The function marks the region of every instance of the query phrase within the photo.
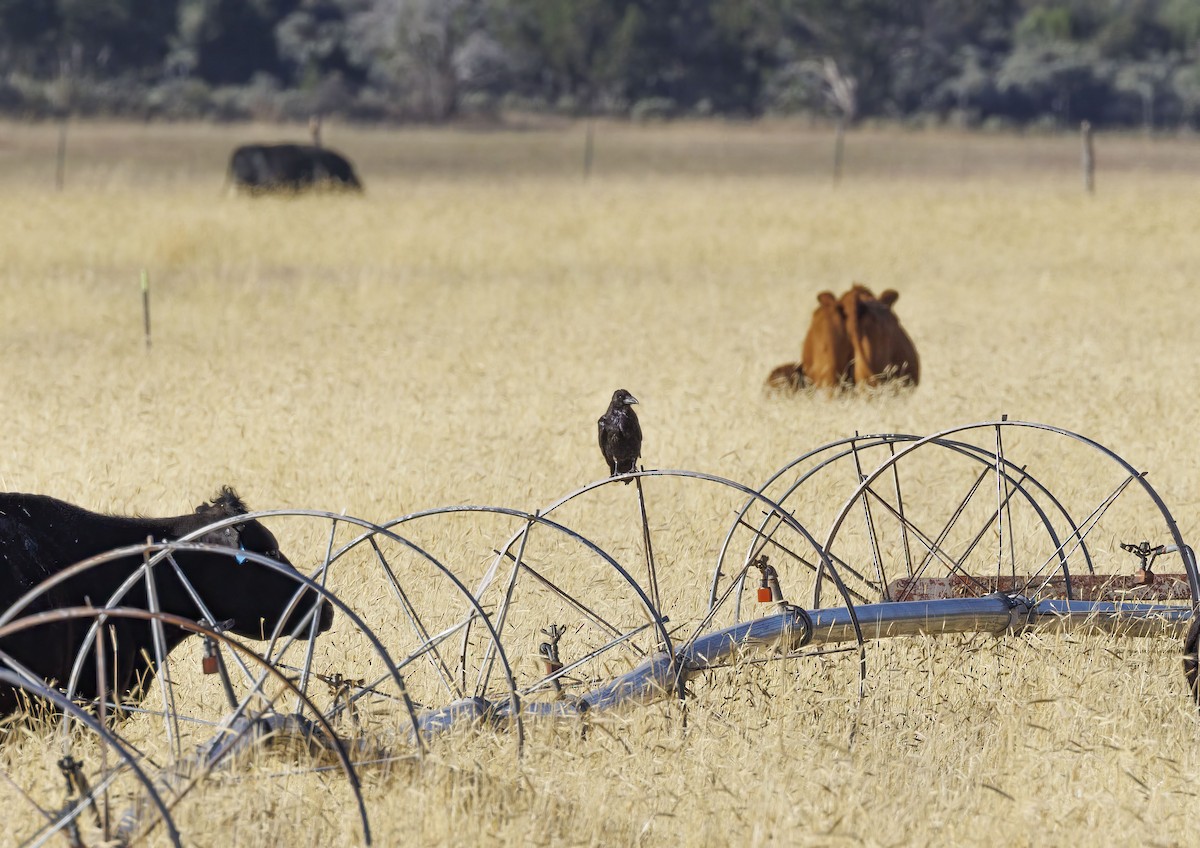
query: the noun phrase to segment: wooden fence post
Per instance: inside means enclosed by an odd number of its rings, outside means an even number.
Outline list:
[[[67,141],[68,115],[64,113],[59,122],[59,126],[56,161],[55,184],[57,191],[62,191],[65,183],[65,165],[67,153]]]
[[[1094,181],[1095,163],[1092,128],[1090,122],[1085,120],[1081,124],[1082,162],[1083,180],[1085,189],[1088,194],[1094,194]]]
[[[586,123],[584,154],[583,165],[583,175],[585,180],[589,179],[592,171],[594,154],[594,122],[593,117],[589,114]]]
[[[842,178],[845,129],[846,119],[844,114],[839,114],[837,120],[835,134],[833,164],[833,182],[835,186],[839,184]]]

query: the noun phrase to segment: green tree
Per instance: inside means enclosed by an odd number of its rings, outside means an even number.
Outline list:
[[[551,102],[568,101],[578,110],[591,111],[602,99],[625,100],[628,79],[626,73],[645,20],[639,3],[629,0],[508,0],[503,6],[502,36],[522,65],[527,85]]]

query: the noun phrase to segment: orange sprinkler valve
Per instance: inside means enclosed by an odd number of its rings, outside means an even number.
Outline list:
[[[769,566],[767,555],[763,555],[752,562],[753,566],[759,569],[762,575],[760,585],[757,590],[757,602],[762,603],[782,602],[784,600],[777,573],[773,566]]]

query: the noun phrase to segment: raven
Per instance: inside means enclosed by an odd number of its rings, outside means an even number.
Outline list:
[[[636,472],[636,462],[641,453],[642,433],[636,413],[631,407],[639,401],[625,389],[618,389],[614,394],[606,412],[598,420],[599,444],[612,476]]]

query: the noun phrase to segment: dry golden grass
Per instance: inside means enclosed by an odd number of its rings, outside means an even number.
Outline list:
[[[1099,138],[1098,194],[1081,193],[1074,138],[868,132],[851,135],[844,184],[829,186],[827,135],[795,125],[600,127],[594,178],[582,181],[577,127],[488,132],[327,129],[326,140],[356,161],[366,195],[247,200],[222,191],[224,162],[233,143],[300,133],[264,127],[86,125],[72,128],[65,191],[54,192],[53,126],[0,126],[0,348],[5,409],[0,485],[123,513],[178,514],[231,482],[255,508],[319,508],[378,520],[455,502],[534,509],[603,473],[593,423],[618,385],[640,397],[647,467],[697,469],[755,485],[794,455],[859,430],[923,433],[1002,415],[1056,424],[1100,440],[1146,471],[1189,539],[1197,529],[1200,348],[1192,321],[1200,156],[1192,139]],[[1176,643],[1099,637],[911,640],[871,648],[867,698],[857,700],[856,664],[846,656],[741,669],[697,682],[685,724],[674,706],[605,717],[583,738],[576,727],[533,727],[522,759],[508,737],[462,735],[436,743],[426,761],[364,771],[377,842],[587,844],[1065,844],[1105,833],[1112,840],[1178,845],[1195,839],[1188,814],[1200,767]],[[767,398],[760,387],[771,366],[796,357],[817,292],[857,281],[902,292],[897,310],[923,356],[922,384],[911,396]],[[267,755],[248,772],[221,776],[183,807],[178,821],[195,845],[352,845],[361,839],[346,786],[330,775],[251,780],[287,769],[286,758]],[[651,490],[664,581],[674,595],[700,605],[732,501],[679,486]],[[610,486],[571,519],[631,551],[632,491]],[[34,781],[45,742],[27,739],[3,752],[14,773]],[[476,567],[499,540],[458,526],[430,543],[476,551]],[[145,267],[152,283],[154,345],[143,350],[138,277]],[[321,537],[298,534],[287,550],[299,564],[320,560]],[[368,600],[370,590],[346,574],[348,598]]]

